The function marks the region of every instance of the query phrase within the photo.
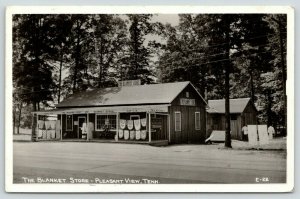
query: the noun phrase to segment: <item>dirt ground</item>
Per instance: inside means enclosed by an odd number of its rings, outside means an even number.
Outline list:
[[[237,150],[286,150],[286,138],[284,137],[277,137],[269,141],[269,144],[264,145],[250,146],[248,142],[236,140],[232,140],[232,149]],[[16,141],[31,141],[31,129],[20,129],[20,134],[17,134],[13,135],[13,140]],[[224,143],[214,143],[210,144],[207,144],[205,148],[212,149],[217,149],[221,150],[224,149]],[[198,146],[202,146],[204,145],[200,145]]]
[[[172,145],[165,147],[155,147],[147,145],[112,143],[65,142],[13,142],[13,177],[14,183],[25,183],[24,178],[33,179],[36,184],[38,179],[47,179],[60,178],[67,179],[66,183],[71,183],[70,178],[85,179],[84,183],[96,183],[96,179],[109,180],[120,180],[131,179],[135,182],[144,182],[143,179],[147,179],[159,183],[283,183],[286,179],[286,150],[245,150],[235,149],[238,143],[233,142],[233,150],[223,149],[223,144],[201,145]],[[261,182],[260,179],[267,179],[267,182]]]

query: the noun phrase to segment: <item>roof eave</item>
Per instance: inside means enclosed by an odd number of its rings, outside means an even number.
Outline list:
[[[207,106],[208,104],[202,96],[190,81],[187,82],[187,83],[179,93],[168,103],[172,103],[179,95],[188,85],[191,85],[193,88],[204,102]]]

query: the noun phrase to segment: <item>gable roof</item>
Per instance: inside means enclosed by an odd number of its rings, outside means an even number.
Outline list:
[[[93,106],[101,106],[124,105],[152,104],[165,104],[170,103],[181,93],[183,89],[187,87],[191,83],[186,81],[187,82],[164,83],[160,84],[138,85],[134,86],[102,88],[98,88],[81,92],[76,93],[67,98],[57,105],[56,107],[70,107]],[[200,96],[203,99],[199,93],[197,92]]]
[[[242,113],[246,107],[250,100],[250,98],[239,98],[237,99],[230,99],[230,113]],[[208,100],[208,104],[209,108],[207,111],[209,113],[225,113],[225,99],[222,99],[218,100]]]

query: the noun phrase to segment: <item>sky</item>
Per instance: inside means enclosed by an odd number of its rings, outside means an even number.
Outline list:
[[[159,15],[154,15],[152,19],[152,21],[160,22],[164,24],[169,23],[173,26],[175,26],[179,24],[179,16],[176,14],[157,14]]]

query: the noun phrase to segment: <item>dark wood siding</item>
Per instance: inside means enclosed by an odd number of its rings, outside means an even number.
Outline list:
[[[257,123],[256,116],[257,118],[257,113],[253,103],[250,100],[243,112],[244,113],[236,114],[231,114],[231,129],[232,133],[231,135],[232,139],[242,140],[246,139],[242,132],[242,127],[246,125],[252,124],[256,124]],[[208,129],[215,130],[225,130],[225,114],[215,113],[207,113],[207,131],[206,136],[208,137],[210,133]]]
[[[168,129],[167,122],[168,124],[167,115],[153,115],[152,113],[151,117],[152,121],[154,119],[155,121],[155,119],[157,120],[161,120],[161,128],[156,128],[158,129],[152,128],[151,139],[152,140],[167,140],[168,138]]]
[[[206,105],[202,98],[198,94],[190,84],[189,86],[180,93],[173,101],[169,111],[170,115],[170,132],[171,136],[170,141],[172,143],[203,143],[205,139],[206,125],[206,114],[205,109]],[[178,110],[181,114],[181,131],[175,131],[175,114]],[[180,98],[184,98],[195,99],[195,106],[180,105]],[[196,130],[195,125],[195,112],[200,112],[200,130]],[[186,92],[188,92],[190,96],[186,97]]]
[[[243,125],[257,124],[257,112],[253,104],[249,103],[248,104],[245,109],[243,113],[242,114],[242,125],[245,126]]]
[[[73,129],[71,130],[66,130],[66,114],[63,114],[62,117],[62,124],[63,138],[80,138],[81,136],[80,134],[79,136],[78,129],[78,125],[74,125],[74,122],[77,121],[78,121],[78,117],[85,117],[87,122],[87,114],[73,114],[73,124],[72,122]],[[91,117],[90,117],[90,122],[93,122],[94,124],[94,119],[93,121]],[[90,114],[90,116],[94,117],[92,115],[94,114]]]

